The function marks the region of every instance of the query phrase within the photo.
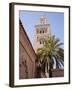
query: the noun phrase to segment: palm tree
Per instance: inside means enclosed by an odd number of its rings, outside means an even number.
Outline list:
[[[54,63],[53,58],[55,59],[56,63],[56,68],[59,68],[60,65],[59,64],[60,61],[63,60],[64,60],[64,50],[61,48],[59,47],[64,44],[59,42],[61,41],[53,35],[54,36],[50,36],[45,39],[44,38],[44,43],[42,48],[38,48],[37,53],[38,61],[40,68],[41,66],[41,71],[45,73],[45,77],[49,77],[50,76],[49,73],[51,73],[51,67],[52,69],[54,64],[52,63]]]

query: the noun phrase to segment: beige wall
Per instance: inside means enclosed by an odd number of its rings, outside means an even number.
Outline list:
[[[35,76],[35,63],[36,55],[29,40],[27,36],[25,31],[24,31],[22,26],[20,23],[19,32],[19,65],[20,63],[19,68],[19,77],[20,79],[27,78],[34,78]]]
[[[51,70],[52,74],[52,77],[64,77],[64,70],[62,69],[53,69]]]

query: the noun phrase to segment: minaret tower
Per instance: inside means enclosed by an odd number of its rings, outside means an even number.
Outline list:
[[[50,25],[47,20],[44,16],[41,16],[39,20],[38,24],[35,25],[35,34],[34,47],[36,53],[37,51],[37,49],[42,47],[44,42],[44,38],[46,38],[51,34]]]

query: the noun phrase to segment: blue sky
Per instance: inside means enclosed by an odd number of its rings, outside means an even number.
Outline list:
[[[60,39],[60,41],[64,43],[64,13],[58,12],[39,12],[35,11],[37,12],[33,11],[26,11],[23,10],[19,11],[19,17],[23,25],[23,27],[24,27],[27,34],[33,46],[34,41],[33,43],[34,39],[33,41],[34,37],[33,39],[34,34],[35,26],[39,20],[41,16],[45,16],[47,19],[47,20],[51,27],[51,33],[56,36],[56,37]],[[63,48],[64,48],[64,46],[60,46]]]

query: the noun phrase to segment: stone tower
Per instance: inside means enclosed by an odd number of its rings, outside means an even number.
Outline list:
[[[37,51],[37,49],[42,47],[44,42],[44,38],[49,37],[47,36],[51,34],[50,25],[47,20],[44,16],[41,16],[38,23],[35,25],[35,34],[34,47],[36,53]]]

